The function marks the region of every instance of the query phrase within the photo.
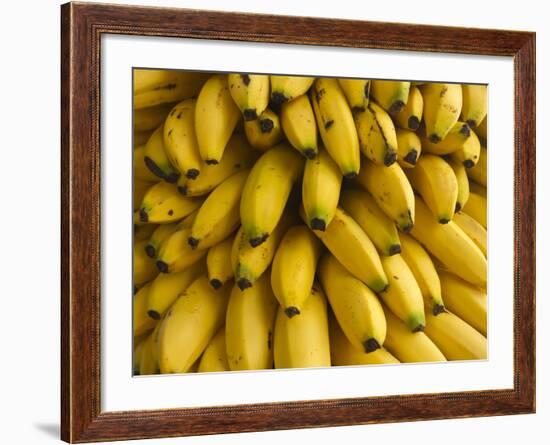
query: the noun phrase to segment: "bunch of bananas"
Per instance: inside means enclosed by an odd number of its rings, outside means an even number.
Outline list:
[[[134,368],[136,374],[176,373],[484,359],[487,353],[486,134],[487,94],[485,86],[433,83],[242,74],[221,74],[137,69],[134,74],[134,294],[133,298]]]

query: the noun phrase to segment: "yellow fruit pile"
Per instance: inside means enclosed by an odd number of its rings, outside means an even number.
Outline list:
[[[134,369],[137,374],[174,373],[479,359],[486,358],[486,255],[486,139],[487,92],[485,86],[452,84],[240,74],[221,74],[137,69],[134,73],[134,347]]]

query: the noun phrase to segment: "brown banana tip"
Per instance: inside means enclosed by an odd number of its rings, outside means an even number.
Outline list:
[[[438,220],[439,224],[448,224],[450,221],[450,219],[448,218],[441,218]]]
[[[240,278],[237,282],[237,284],[240,290],[242,291],[248,288],[252,287],[252,283],[247,279],[245,278]]]
[[[389,282],[388,285],[387,283],[381,291],[380,289],[380,293],[386,292],[387,291],[389,287]]]
[[[379,343],[376,339],[372,338],[369,338],[364,344],[364,349],[366,353],[369,353],[374,351],[381,348],[379,347],[381,347]]]
[[[391,150],[386,153],[384,157],[384,165],[389,167],[390,166],[397,160],[397,154],[395,151]]]
[[[442,313],[446,312],[446,310],[444,306],[440,304],[436,304],[433,308],[432,312],[434,316],[436,316]]]
[[[139,212],[140,220],[142,222],[148,222],[148,215],[145,209],[143,208],[141,208]]]
[[[300,310],[296,307],[292,306],[288,306],[284,311],[287,317],[290,318],[294,317],[296,315],[300,314]]]
[[[412,229],[413,228],[413,224],[412,222],[407,224],[401,228],[401,231],[405,233],[409,233]]]
[[[470,119],[466,121],[466,124],[472,129],[476,127],[477,125],[476,121],[471,119]]]
[[[419,128],[420,124],[420,121],[417,116],[410,116],[407,123],[409,129],[415,131]]]
[[[133,294],[135,295],[137,293],[138,289],[137,285],[136,287],[135,285],[133,288]]]
[[[326,223],[323,219],[319,218],[312,218],[310,222],[311,229],[314,230],[325,231],[326,229]]]
[[[164,178],[166,182],[171,183],[176,183],[179,178],[180,174],[181,173],[176,172],[172,172],[167,175]]]
[[[388,110],[390,114],[396,114],[402,111],[405,106],[405,104],[403,101],[399,100],[393,103]]]
[[[269,236],[270,235],[266,233],[261,236],[249,239],[249,243],[253,248],[258,246],[265,242]]]
[[[471,168],[475,166],[474,161],[473,161],[469,159],[464,161],[463,160],[463,164],[465,168]]]
[[[279,106],[288,101],[289,98],[282,93],[278,92],[274,92],[271,96],[271,101],[275,106]]]
[[[262,133],[270,133],[274,127],[274,124],[272,120],[268,118],[264,118],[259,121],[261,134]]]
[[[429,137],[429,141],[435,144],[439,143],[441,140],[441,138],[436,134],[431,134]]]
[[[151,310],[150,309],[147,313],[149,317],[155,320],[159,320],[160,319],[160,315],[157,311]]]
[[[168,273],[168,264],[160,260],[159,259],[156,263],[157,269],[162,273]]]
[[[197,248],[199,244],[199,240],[191,236],[188,238],[188,242],[189,246],[193,249],[195,249]]]
[[[348,173],[347,173],[343,175],[344,179],[349,180],[353,179],[358,176],[357,172],[353,171]]]
[[[211,279],[210,282],[211,285],[214,289],[218,290],[217,289],[221,288],[223,283],[218,279]]]
[[[200,172],[198,169],[196,169],[192,168],[192,169],[187,170],[186,175],[187,178],[194,180],[199,176]]]
[[[178,186],[178,188],[177,188],[180,194],[184,195],[185,197],[187,194],[187,187],[185,186]]]
[[[455,205],[455,213],[458,213],[461,209],[462,207],[460,203],[458,201]]]
[[[416,165],[416,164],[418,157],[418,153],[416,149],[411,149],[403,159],[404,159],[404,161],[411,165]]]
[[[392,256],[400,253],[401,252],[401,248],[400,244],[393,244],[395,245],[391,245],[389,249],[389,256]]]
[[[208,165],[216,165],[220,162],[217,160],[213,159],[209,159],[204,162]]]
[[[148,257],[153,258],[155,257],[156,253],[156,251],[155,247],[149,244],[148,243],[145,247],[145,251]]]
[[[247,74],[241,74],[240,76],[242,81],[245,86],[247,86],[249,85],[251,80],[249,75]]]
[[[413,333],[422,332],[424,331],[425,327],[423,324],[420,324],[416,326],[412,331]]]
[[[311,148],[306,148],[308,149],[303,150],[303,153],[306,158],[312,160],[310,159],[315,159],[317,155],[317,151],[315,149]]]
[[[353,106],[352,109],[352,113],[355,114],[361,113],[365,111],[365,107],[363,106]]]
[[[470,136],[471,132],[470,128],[468,124],[461,125],[460,132],[463,136],[468,137]]]
[[[252,121],[257,119],[258,117],[256,110],[257,109],[245,109],[243,112],[243,116],[245,121]]]

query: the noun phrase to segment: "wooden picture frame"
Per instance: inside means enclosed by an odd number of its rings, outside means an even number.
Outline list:
[[[326,19],[94,4],[67,3],[61,7],[62,115],[61,197],[62,201],[61,290],[61,438],[68,442],[84,442],[346,425],[433,419],[530,413],[535,412],[535,33],[526,32],[442,27]],[[100,408],[100,199],[100,38],[105,33],[259,42],[506,56],[513,56],[515,76],[514,306],[514,389],[293,402],[146,411],[102,412]]]

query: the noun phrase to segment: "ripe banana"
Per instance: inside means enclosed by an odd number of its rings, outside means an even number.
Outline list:
[[[457,212],[454,217],[453,220],[474,242],[480,249],[487,258],[487,232],[485,228],[478,222],[473,218],[467,214],[463,212]]]
[[[413,190],[402,168],[397,164],[393,164],[388,167],[376,164],[368,160],[364,159],[362,164],[360,173],[357,178],[357,182],[364,188],[371,193],[380,207],[386,214],[397,226],[402,232],[408,232],[412,229],[415,219],[415,200]]]
[[[193,364],[200,356],[214,335],[223,324],[231,287],[228,283],[218,290],[214,290],[209,284],[205,274],[194,281],[175,302],[165,315],[158,333],[158,352],[160,369],[162,373],[183,373],[188,371]]]
[[[178,229],[178,222],[166,224],[161,224],[157,227],[148,240],[145,247],[145,251],[147,255],[151,258],[155,258],[157,254],[160,247],[165,240]]]
[[[179,80],[181,72],[176,70],[166,70],[144,69],[135,69],[133,72],[133,93],[138,94],[144,91],[153,90],[158,87]]]
[[[324,145],[344,176],[349,178],[354,177],[358,174],[360,166],[360,155],[359,142],[353,117],[345,96],[336,79],[324,78],[319,78],[315,82],[311,92],[311,99],[320,135]]]
[[[139,287],[156,277],[158,272],[155,268],[154,261],[146,255],[145,248],[147,241],[143,240],[144,241],[138,241],[134,243],[133,254],[133,279],[134,285]]]
[[[468,201],[462,210],[474,219],[486,229],[487,227],[487,199],[484,197],[475,193],[471,193]]]
[[[219,74],[209,78],[202,88],[197,99],[195,115],[195,129],[201,158],[208,164],[218,164],[222,158],[226,146],[232,133],[241,117],[239,109],[233,100],[229,91],[227,76]]]
[[[134,211],[138,210],[144,197],[146,193],[155,183],[147,182],[143,181],[136,178],[133,183],[133,209]],[[142,223],[139,219],[139,212],[137,212],[138,215],[137,222]],[[136,223],[135,218],[134,219],[134,223]]]
[[[432,83],[427,83],[419,87],[423,98],[424,107],[423,110],[423,118],[426,128],[426,134],[430,142],[436,144],[442,141],[457,122],[461,112],[462,106],[462,89],[460,84]]]
[[[480,147],[479,159],[477,163],[466,171],[470,179],[483,186],[487,188],[487,149],[484,145]]]
[[[157,223],[162,224],[176,221],[190,214],[200,206],[202,201],[200,198],[185,197],[178,193],[176,185],[164,182],[159,182],[150,188],[144,196],[140,209],[140,218],[142,222]]]
[[[318,152],[317,137],[317,130],[314,113],[310,102],[307,95],[304,94],[282,105],[280,114],[281,118],[281,124],[283,131],[291,145],[307,158],[312,159],[316,157]]]
[[[475,129],[475,131],[478,136],[483,142],[486,146],[487,138],[487,115]]]
[[[230,371],[227,359],[225,336],[225,326],[224,326],[218,330],[218,331],[212,339],[202,354],[198,368],[198,372],[217,372]]]
[[[487,85],[474,85],[462,84],[462,92],[463,102],[461,114],[461,120],[465,121],[471,128],[475,128],[480,123],[481,123],[487,114]]]
[[[425,152],[437,155],[447,155],[463,148],[473,133],[466,123],[459,121],[457,121],[448,132],[444,139],[435,143],[429,140],[429,138],[420,132],[422,146]]]
[[[318,272],[322,286],[328,298],[337,320],[347,338],[355,348],[370,353],[380,348],[384,343],[386,336],[386,322],[381,304],[375,294],[364,284],[346,270],[332,254],[326,254],[320,260]]]
[[[338,167],[326,151],[322,148],[315,159],[307,160],[305,164],[302,186],[302,200],[308,226],[314,230],[319,230],[324,231],[331,222],[337,207],[340,194],[340,190],[342,181],[342,175]]]
[[[416,199],[416,215],[417,221],[410,234],[418,241],[436,258],[446,267],[468,282],[481,287],[485,287],[487,279],[487,261],[481,250],[477,246],[460,227],[452,221],[445,225],[439,224],[421,199]]]
[[[274,364],[276,369],[289,368],[327,367],[331,365],[330,346],[327,313],[327,305],[325,297],[320,288],[313,286],[310,290],[310,294],[301,309],[300,316],[289,318],[286,310],[280,305],[276,318],[274,334]]]
[[[156,321],[147,316],[147,300],[151,284],[147,283],[137,291],[133,297],[133,333],[134,337],[141,336],[152,330],[156,325]]]
[[[390,114],[395,115],[402,111],[405,107],[408,101],[410,86],[410,82],[391,81],[381,80],[372,80],[371,94],[375,101]]]
[[[134,338],[133,345],[134,344],[132,361],[133,365],[133,375],[139,375],[141,356],[144,344],[147,337],[139,336],[141,337]]]
[[[150,375],[157,374],[159,370],[158,362],[155,356],[154,345],[154,330],[148,337],[148,338],[143,341],[143,345],[141,349],[140,360],[139,375]]]
[[[394,224],[380,208],[374,199],[369,193],[362,190],[354,189],[349,189],[342,192],[341,206],[359,225],[372,241],[378,250],[383,255],[390,256],[399,253],[401,249],[398,232]]]
[[[308,91],[314,81],[314,77],[294,76],[286,76],[270,75],[271,93],[271,102],[275,107],[279,107],[284,103],[304,94]]]
[[[470,186],[466,169],[463,164],[449,160],[448,162],[454,172],[457,182],[458,189],[457,192],[457,197],[455,209],[455,213],[459,212],[465,205],[469,198],[470,192]]]
[[[226,282],[233,278],[234,274],[230,260],[232,247],[234,241],[234,237],[227,237],[225,240],[211,247],[208,251],[206,260],[209,282],[214,289],[218,289]]]
[[[436,316],[428,315],[425,332],[428,336],[436,345],[448,360],[478,360],[487,358],[487,341],[485,337],[464,321],[450,312],[445,312]]]
[[[391,118],[386,111],[374,102],[370,102],[365,112],[355,114],[354,119],[358,137],[361,152],[368,158],[375,163],[389,166],[395,162],[397,158],[397,150],[398,146],[395,127]]]
[[[145,145],[142,145],[135,148],[133,152],[133,166],[134,180],[138,180],[150,183],[159,182],[159,177],[153,174],[150,170],[145,163]]]
[[[270,287],[269,274],[265,274],[249,288],[242,290],[234,285],[228,304],[225,322],[226,347],[228,364],[231,370],[245,370],[270,369],[273,365],[273,349],[272,340],[274,324],[277,307],[277,302]]]
[[[453,170],[447,162],[438,156],[428,154],[424,154],[419,160],[415,168],[406,170],[405,172],[413,189],[419,193],[437,220],[441,224],[447,224],[452,218],[456,210],[458,191],[458,185],[456,176]]]
[[[338,82],[345,95],[352,112],[356,113],[365,111],[369,103],[369,99],[371,83],[370,80],[362,79],[349,79],[339,78]]]
[[[163,123],[173,104],[161,104],[156,106],[135,110],[133,116],[133,127],[135,131],[150,131],[156,129]]]
[[[246,136],[251,146],[259,150],[264,151],[280,143],[283,139],[283,135],[279,118],[273,111],[268,108],[262,112],[256,120],[244,122],[244,128]],[[224,160],[222,157],[222,164]]]
[[[271,285],[274,293],[281,306],[281,310],[290,318],[301,313],[311,292],[318,259],[322,249],[322,245],[312,232],[305,225],[297,225],[289,229],[281,240],[274,257],[271,272]]]
[[[476,133],[472,131],[469,138],[465,142],[463,146],[458,150],[450,154],[451,159],[457,162],[462,163],[465,167],[469,169],[473,167],[478,163],[480,155],[481,145]]]
[[[413,168],[416,164],[422,150],[421,141],[417,134],[412,131],[399,128],[396,129],[397,151],[397,161],[402,168]]]
[[[415,131],[419,128],[422,118],[424,105],[422,95],[417,86],[411,84],[408,100],[405,106],[401,111],[394,115],[396,125],[403,129],[407,129]]]
[[[229,91],[231,96],[243,115],[245,121],[249,121],[256,120],[267,107],[269,102],[269,75],[238,74],[234,73],[228,75],[227,81],[229,85]]]
[[[145,146],[144,161],[149,170],[158,177],[170,183],[175,183],[180,175],[180,174],[171,163],[166,153],[163,136],[163,126],[161,126],[152,133]]]
[[[281,144],[264,153],[252,168],[242,192],[242,198],[240,204],[240,216],[244,232],[251,246],[256,247],[265,242],[276,226],[282,214],[293,185],[303,171],[304,162],[301,156],[286,144]]]

